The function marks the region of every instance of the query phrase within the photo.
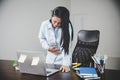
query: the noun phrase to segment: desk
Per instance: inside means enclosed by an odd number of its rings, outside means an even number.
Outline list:
[[[0,80],[84,80],[82,79],[78,76],[76,75],[74,71],[73,71],[66,73],[58,72],[48,77],[47,77],[36,75],[21,73],[19,71],[15,71],[13,65],[12,66],[13,62],[14,61],[4,60],[0,60]]]
[[[13,65],[12,67],[13,61],[5,60],[0,60],[0,80],[84,80],[82,79],[76,75],[74,71],[71,70],[70,72],[66,73],[58,72],[48,77],[47,77],[36,75],[21,73],[19,71],[15,71]],[[105,70],[105,72],[104,76],[102,80],[120,80],[120,75],[119,77],[120,71],[120,70]]]

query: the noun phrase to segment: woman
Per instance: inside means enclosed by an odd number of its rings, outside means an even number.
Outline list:
[[[46,58],[46,63],[54,64],[58,64],[63,65],[60,68],[61,71],[64,72],[68,72],[70,71],[71,59],[70,50],[71,42],[73,39],[73,28],[69,18],[70,15],[68,9],[64,7],[60,6],[58,7],[56,7],[52,12],[52,14],[51,19],[47,20],[43,22],[42,23],[40,29],[39,35],[40,43],[41,43],[43,48],[48,50],[48,52]]]

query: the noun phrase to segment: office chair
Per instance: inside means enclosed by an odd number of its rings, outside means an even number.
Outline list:
[[[78,37],[77,42],[75,48],[73,51],[72,58],[72,63],[77,63],[75,62],[80,63],[81,63],[81,66],[88,67],[90,67],[90,63],[92,67],[93,65],[94,67],[93,62],[93,61],[91,57],[92,55],[93,57],[94,53],[95,55],[98,47],[99,41],[99,37],[100,33],[99,30],[81,30],[78,32],[78,36],[77,39]]]

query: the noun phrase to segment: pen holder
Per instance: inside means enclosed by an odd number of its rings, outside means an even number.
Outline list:
[[[101,69],[100,73],[104,73],[105,63],[104,65],[104,60],[102,58],[100,61]]]
[[[100,64],[95,64],[96,67],[100,74],[103,74],[105,69],[105,64],[101,61],[100,60]]]

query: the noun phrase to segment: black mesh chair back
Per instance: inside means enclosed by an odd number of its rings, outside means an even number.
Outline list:
[[[81,30],[78,32],[78,36],[77,39],[78,37],[77,43],[73,52],[72,57],[72,63],[77,63],[75,62],[81,63],[81,66],[86,66],[86,67],[90,66],[90,64],[92,61],[91,55],[92,56],[95,54],[98,47],[99,41],[99,36],[100,34],[99,30]]]

